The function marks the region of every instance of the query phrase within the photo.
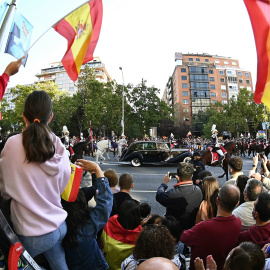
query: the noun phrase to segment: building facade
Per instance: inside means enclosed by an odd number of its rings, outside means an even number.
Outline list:
[[[181,121],[183,121],[188,125],[192,126],[192,120],[196,119],[199,112],[203,112],[213,104],[219,101],[223,104],[229,104],[229,102],[232,97],[237,98],[240,89],[245,87],[248,91],[253,92],[253,87],[251,73],[248,71],[240,68],[238,60],[227,57],[205,54],[189,54],[175,53],[175,62],[176,64],[172,76],[170,76],[166,85],[163,95],[163,100],[182,117]]]
[[[50,67],[42,69],[41,68],[41,72],[35,75],[38,79],[38,82],[51,81],[55,82],[58,86],[60,91],[61,90],[67,90],[70,95],[72,95],[76,93],[78,89],[76,85],[78,81],[74,82],[70,79],[63,66],[61,62],[50,63]],[[105,67],[105,64],[100,61],[99,57],[95,57],[93,60],[87,63],[81,67],[81,71],[82,73],[84,68],[87,64],[90,68],[95,68],[95,75],[96,79],[100,82],[107,83],[107,82],[112,80],[110,76]]]

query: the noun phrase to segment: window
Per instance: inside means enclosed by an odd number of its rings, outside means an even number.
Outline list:
[[[188,91],[183,91],[182,94],[182,96],[188,96]]]
[[[233,61],[232,64],[233,65],[237,65],[237,63]]]
[[[74,91],[74,87],[70,87],[69,89],[70,91]]]
[[[193,58],[188,58],[188,61],[193,61]]]
[[[190,82],[208,82],[208,76],[207,74],[203,75],[205,74],[190,74],[189,78]]]
[[[196,61],[199,62],[200,62],[200,58],[196,58]]]
[[[182,88],[188,88],[188,84],[186,83],[182,83]]]
[[[228,101],[226,100],[222,100],[222,104],[225,105],[223,104],[228,104]]]
[[[231,70],[227,70],[227,74],[230,74],[228,75],[232,74],[232,71]]]
[[[215,85],[210,85],[210,89],[216,89]]]
[[[189,70],[190,74],[207,74],[207,67],[191,66],[190,65]]]
[[[189,121],[189,117],[185,117],[187,116],[183,117],[184,121]]]
[[[209,70],[209,74],[214,74],[214,71],[213,70]]]
[[[248,86],[247,89],[249,91],[251,91],[252,90],[250,86]]]
[[[229,64],[229,62],[228,61],[224,61],[224,64]]]
[[[221,89],[224,90],[226,90],[226,88],[227,90],[226,85],[221,85]]]
[[[222,93],[222,98],[227,98],[227,93]]]
[[[242,76],[242,72],[239,71],[238,74],[238,76]]]
[[[182,81],[183,80],[187,80],[187,76],[181,76]]]
[[[224,75],[224,70],[219,70],[219,74],[222,75]]]
[[[184,99],[183,102],[183,104],[189,104],[189,100],[188,99]]]
[[[211,100],[212,104],[216,104],[217,102],[217,100],[212,100],[212,102]]]
[[[57,89],[60,91],[63,89],[61,88]]]
[[[215,81],[215,78],[213,77],[209,77],[210,82],[211,81]]]
[[[220,82],[223,83],[225,82],[225,78],[220,78]]]
[[[59,77],[63,77],[64,75],[65,74],[61,73],[60,72]]]
[[[215,92],[211,92],[211,97],[216,97],[216,93]]]
[[[181,68],[181,72],[186,72],[186,68]]]
[[[250,77],[250,74],[247,72],[245,72],[245,76],[248,77]]]
[[[156,144],[154,143],[144,143],[144,150],[156,150]]]
[[[189,108],[183,108],[183,113],[189,113]]]
[[[246,80],[246,83],[249,84],[250,84],[250,80]]]
[[[220,61],[219,60],[215,60],[215,63],[220,63]]]
[[[239,79],[239,83],[243,83],[243,79]]]
[[[205,62],[209,62],[209,59],[205,59]]]
[[[58,83],[57,81],[58,85],[62,84],[62,81],[58,81]]]

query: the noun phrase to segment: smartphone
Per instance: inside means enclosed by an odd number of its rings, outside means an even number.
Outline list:
[[[260,152],[262,153],[259,153],[260,158],[263,158],[264,154],[265,153]]]
[[[169,177],[176,178],[177,173],[169,173]]]

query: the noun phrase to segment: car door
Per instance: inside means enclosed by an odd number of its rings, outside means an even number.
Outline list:
[[[165,161],[169,159],[171,155],[170,154],[170,150],[167,144],[165,143],[158,142],[157,145],[157,155],[159,159],[160,162]]]
[[[144,148],[143,152],[144,162],[158,162],[159,160],[157,153],[157,149],[156,144],[155,142],[144,142]]]

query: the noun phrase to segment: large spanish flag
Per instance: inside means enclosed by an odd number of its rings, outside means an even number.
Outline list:
[[[257,52],[257,62],[258,60],[257,69],[257,77],[256,88],[255,92],[254,99],[256,103],[264,103],[270,109],[270,7],[269,0],[244,0],[247,9],[249,14],[254,34]]]
[[[101,237],[101,249],[105,258],[105,259],[109,266],[109,270],[117,270],[121,269],[121,263],[128,257],[132,254],[135,244],[137,238],[142,229],[140,225],[134,230],[127,230],[123,228],[117,219],[119,215],[115,215],[110,217],[108,223],[104,226],[103,231]]]
[[[62,63],[71,80],[76,81],[79,75],[80,71],[82,65],[92,60],[94,51],[99,37],[102,21],[103,9],[102,0],[92,0],[87,3],[81,6],[74,11],[68,15],[54,26],[54,29],[60,34],[67,39],[68,43],[68,48],[62,60]]]

